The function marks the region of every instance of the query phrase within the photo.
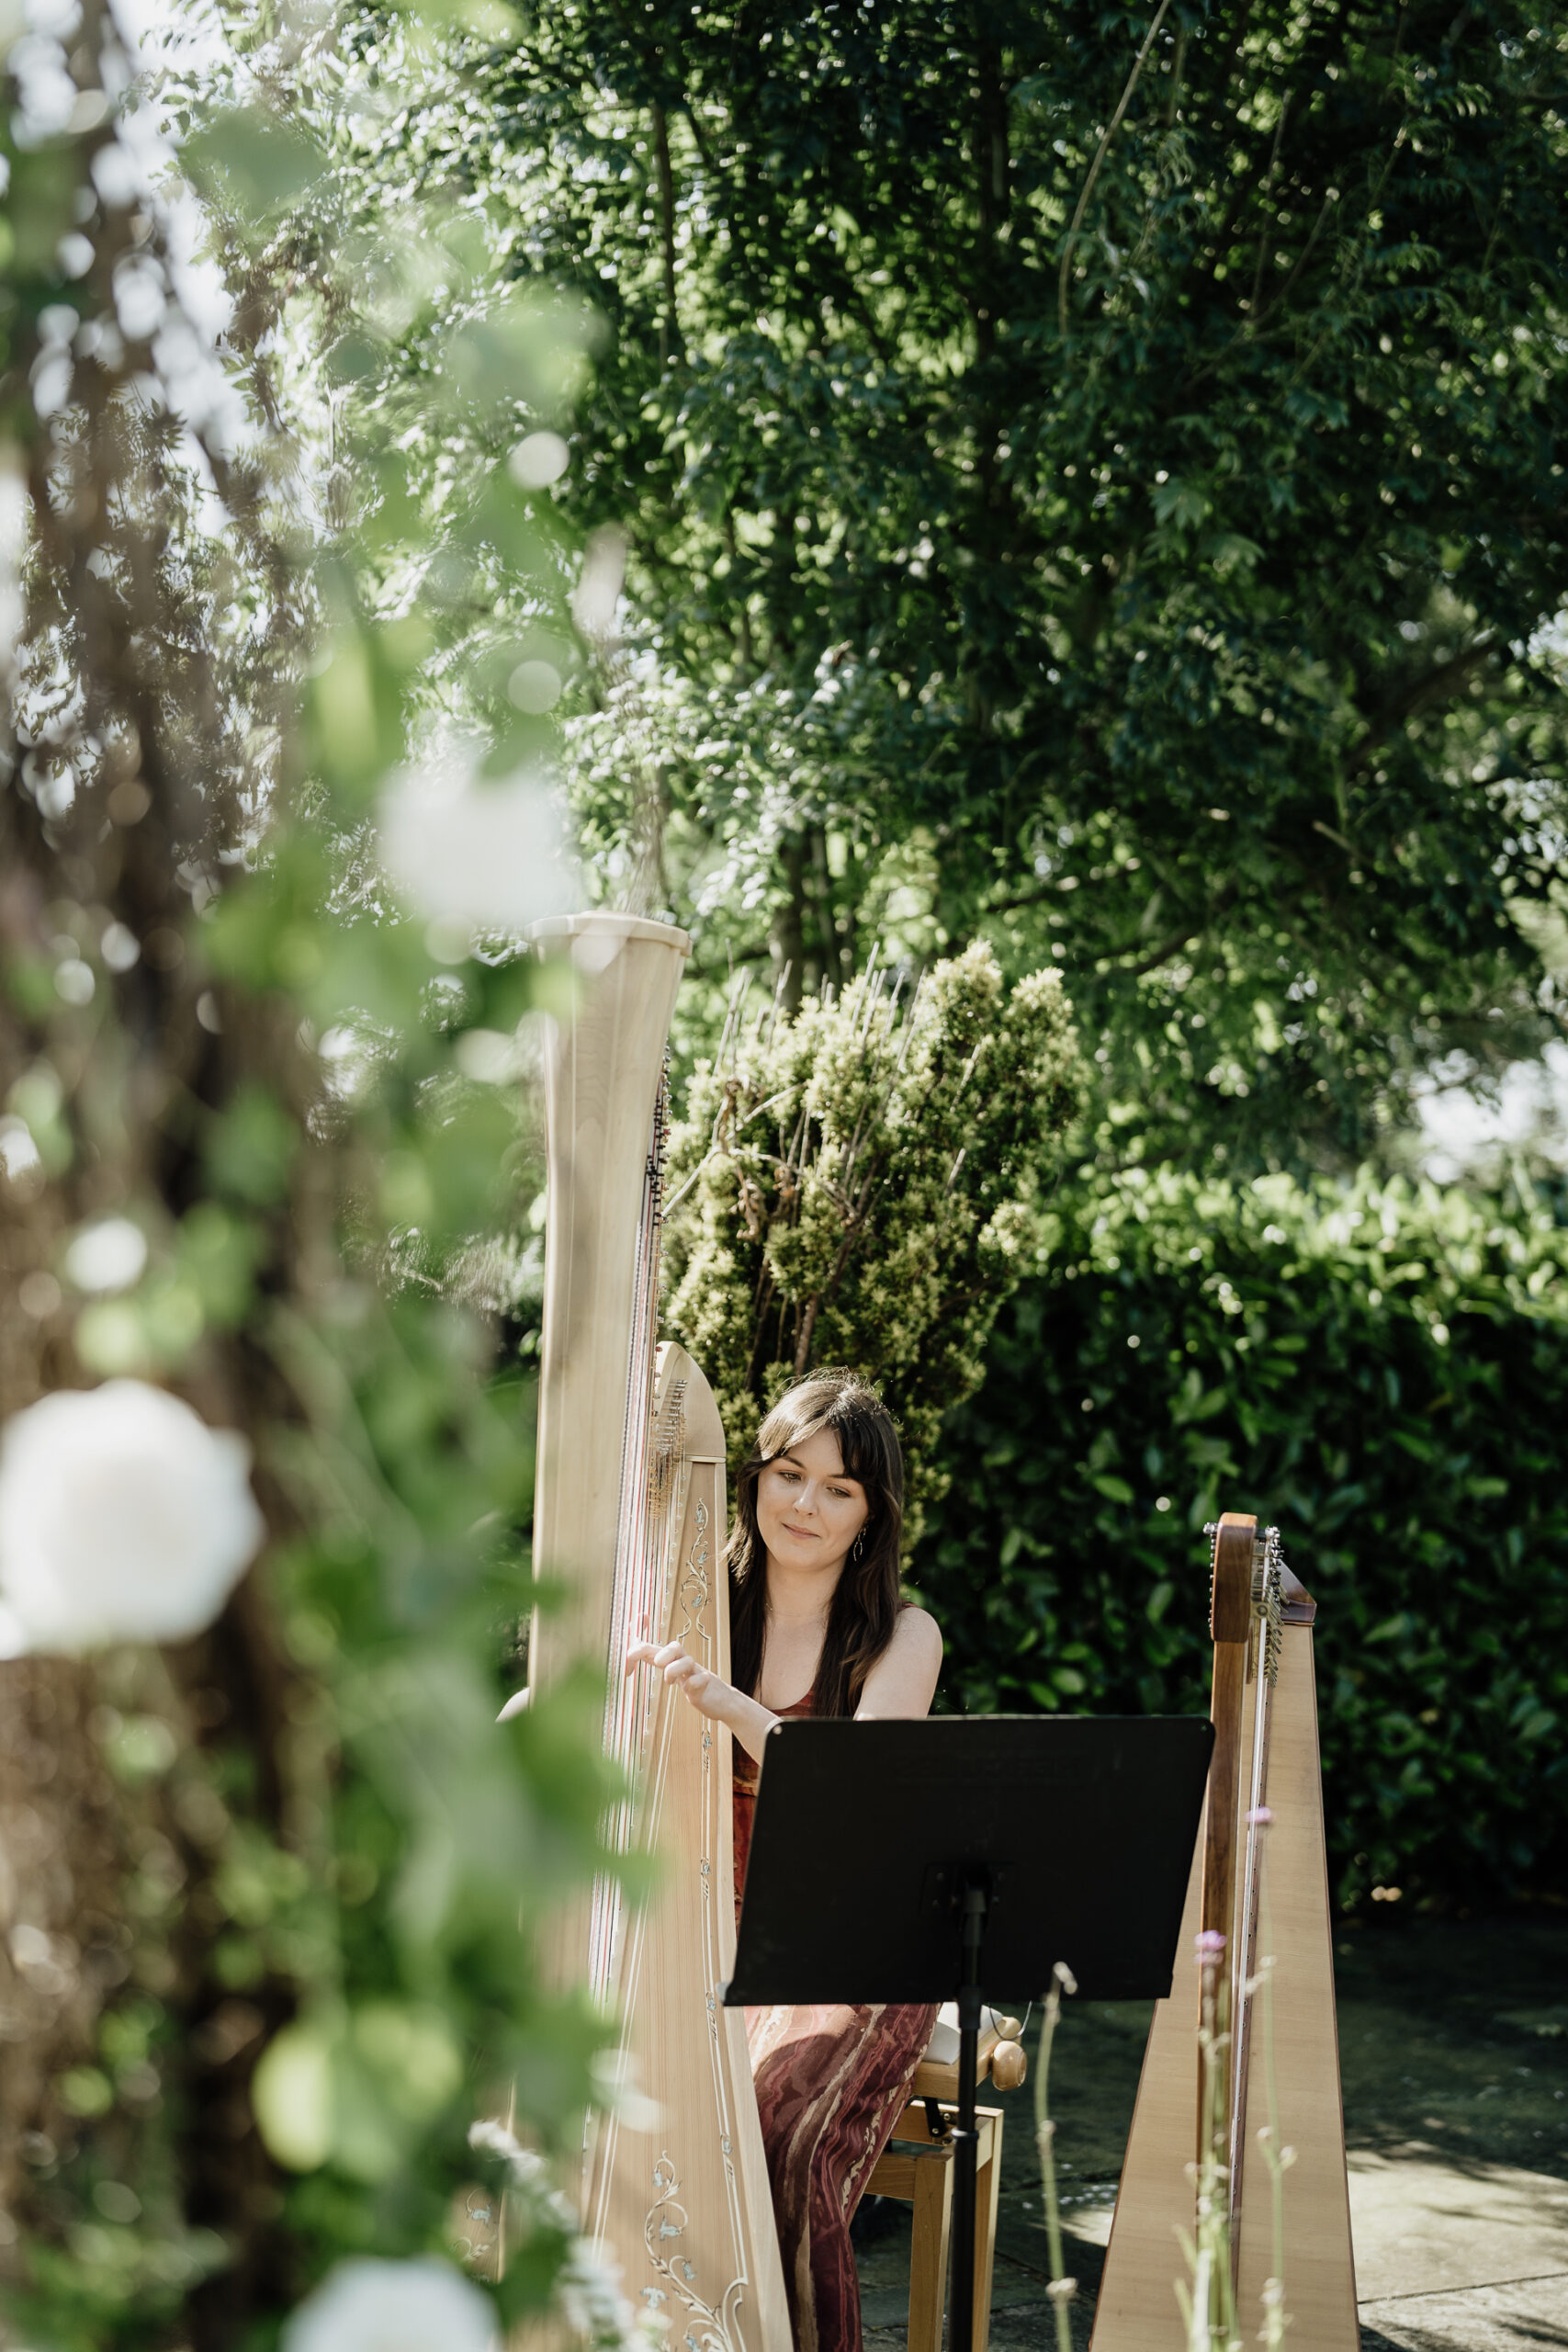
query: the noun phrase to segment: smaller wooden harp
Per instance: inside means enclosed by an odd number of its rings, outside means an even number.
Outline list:
[[[1255,1517],[1227,1512],[1213,1530],[1211,1633],[1214,1645],[1212,1715],[1217,1736],[1170,1998],[1156,2006],[1098,2302],[1091,2352],[1187,2352],[1174,2282],[1188,2275],[1179,2236],[1192,2232],[1200,2098],[1198,1931],[1222,1934],[1229,2041],[1223,2058],[1224,2132],[1232,2266],[1239,2332],[1249,2344],[1258,2335],[1263,2284],[1275,2267],[1269,2179],[1256,2138],[1269,2118],[1258,1970],[1269,1961],[1272,2056],[1280,2138],[1295,2154],[1284,2181],[1284,2284],[1292,2352],[1356,2352],[1359,2344],[1347,2184],[1313,1649],[1314,1600],[1282,1561],[1277,1530],[1259,1531]]]

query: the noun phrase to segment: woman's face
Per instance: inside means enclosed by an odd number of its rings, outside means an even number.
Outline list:
[[[821,1573],[837,1572],[870,1514],[862,1483],[845,1474],[838,1437],[824,1428],[766,1464],[759,1477],[756,1494],[758,1526],[771,1565]]]

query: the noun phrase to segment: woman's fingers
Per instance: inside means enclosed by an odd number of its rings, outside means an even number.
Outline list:
[[[721,1688],[715,1674],[688,1653],[682,1643],[674,1640],[659,1645],[644,1641],[628,1645],[625,1671],[629,1674],[641,1665],[647,1664],[661,1673],[667,1682],[679,1689],[689,1702],[701,1708],[712,1690]]]
[[[688,1702],[700,1708],[710,1686],[716,1680],[712,1672],[689,1655],[680,1644],[669,1644],[659,1651],[656,1660],[667,1683],[679,1690]]]
[[[681,1641],[672,1641],[658,1645],[648,1640],[641,1640],[628,1645],[626,1653],[626,1671],[644,1662],[662,1670],[672,1662],[687,1655]]]
[[[638,1665],[647,1664],[662,1673],[667,1680],[682,1680],[689,1672],[705,1674],[707,1669],[701,1668],[678,1640],[657,1645],[646,1640],[628,1645],[625,1671],[629,1675]]]

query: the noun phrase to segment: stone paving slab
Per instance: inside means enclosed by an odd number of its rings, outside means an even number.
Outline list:
[[[1554,2278],[1365,2303],[1361,2306],[1362,2352],[1540,2352],[1540,2347],[1568,2346],[1568,2272]]]
[[[1568,2183],[1518,2167],[1487,2163],[1457,2164],[1419,2144],[1393,2155],[1355,2150],[1348,2157],[1359,2297],[1363,2305],[1568,2273]]]

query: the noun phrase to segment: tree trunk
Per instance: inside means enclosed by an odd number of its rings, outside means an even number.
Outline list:
[[[774,913],[771,944],[775,974],[782,982],[782,1007],[787,1014],[795,1012],[808,986],[816,986],[816,973],[807,976],[806,939],[807,844],[805,835],[788,835],[780,842],[778,857],[786,896]]]

